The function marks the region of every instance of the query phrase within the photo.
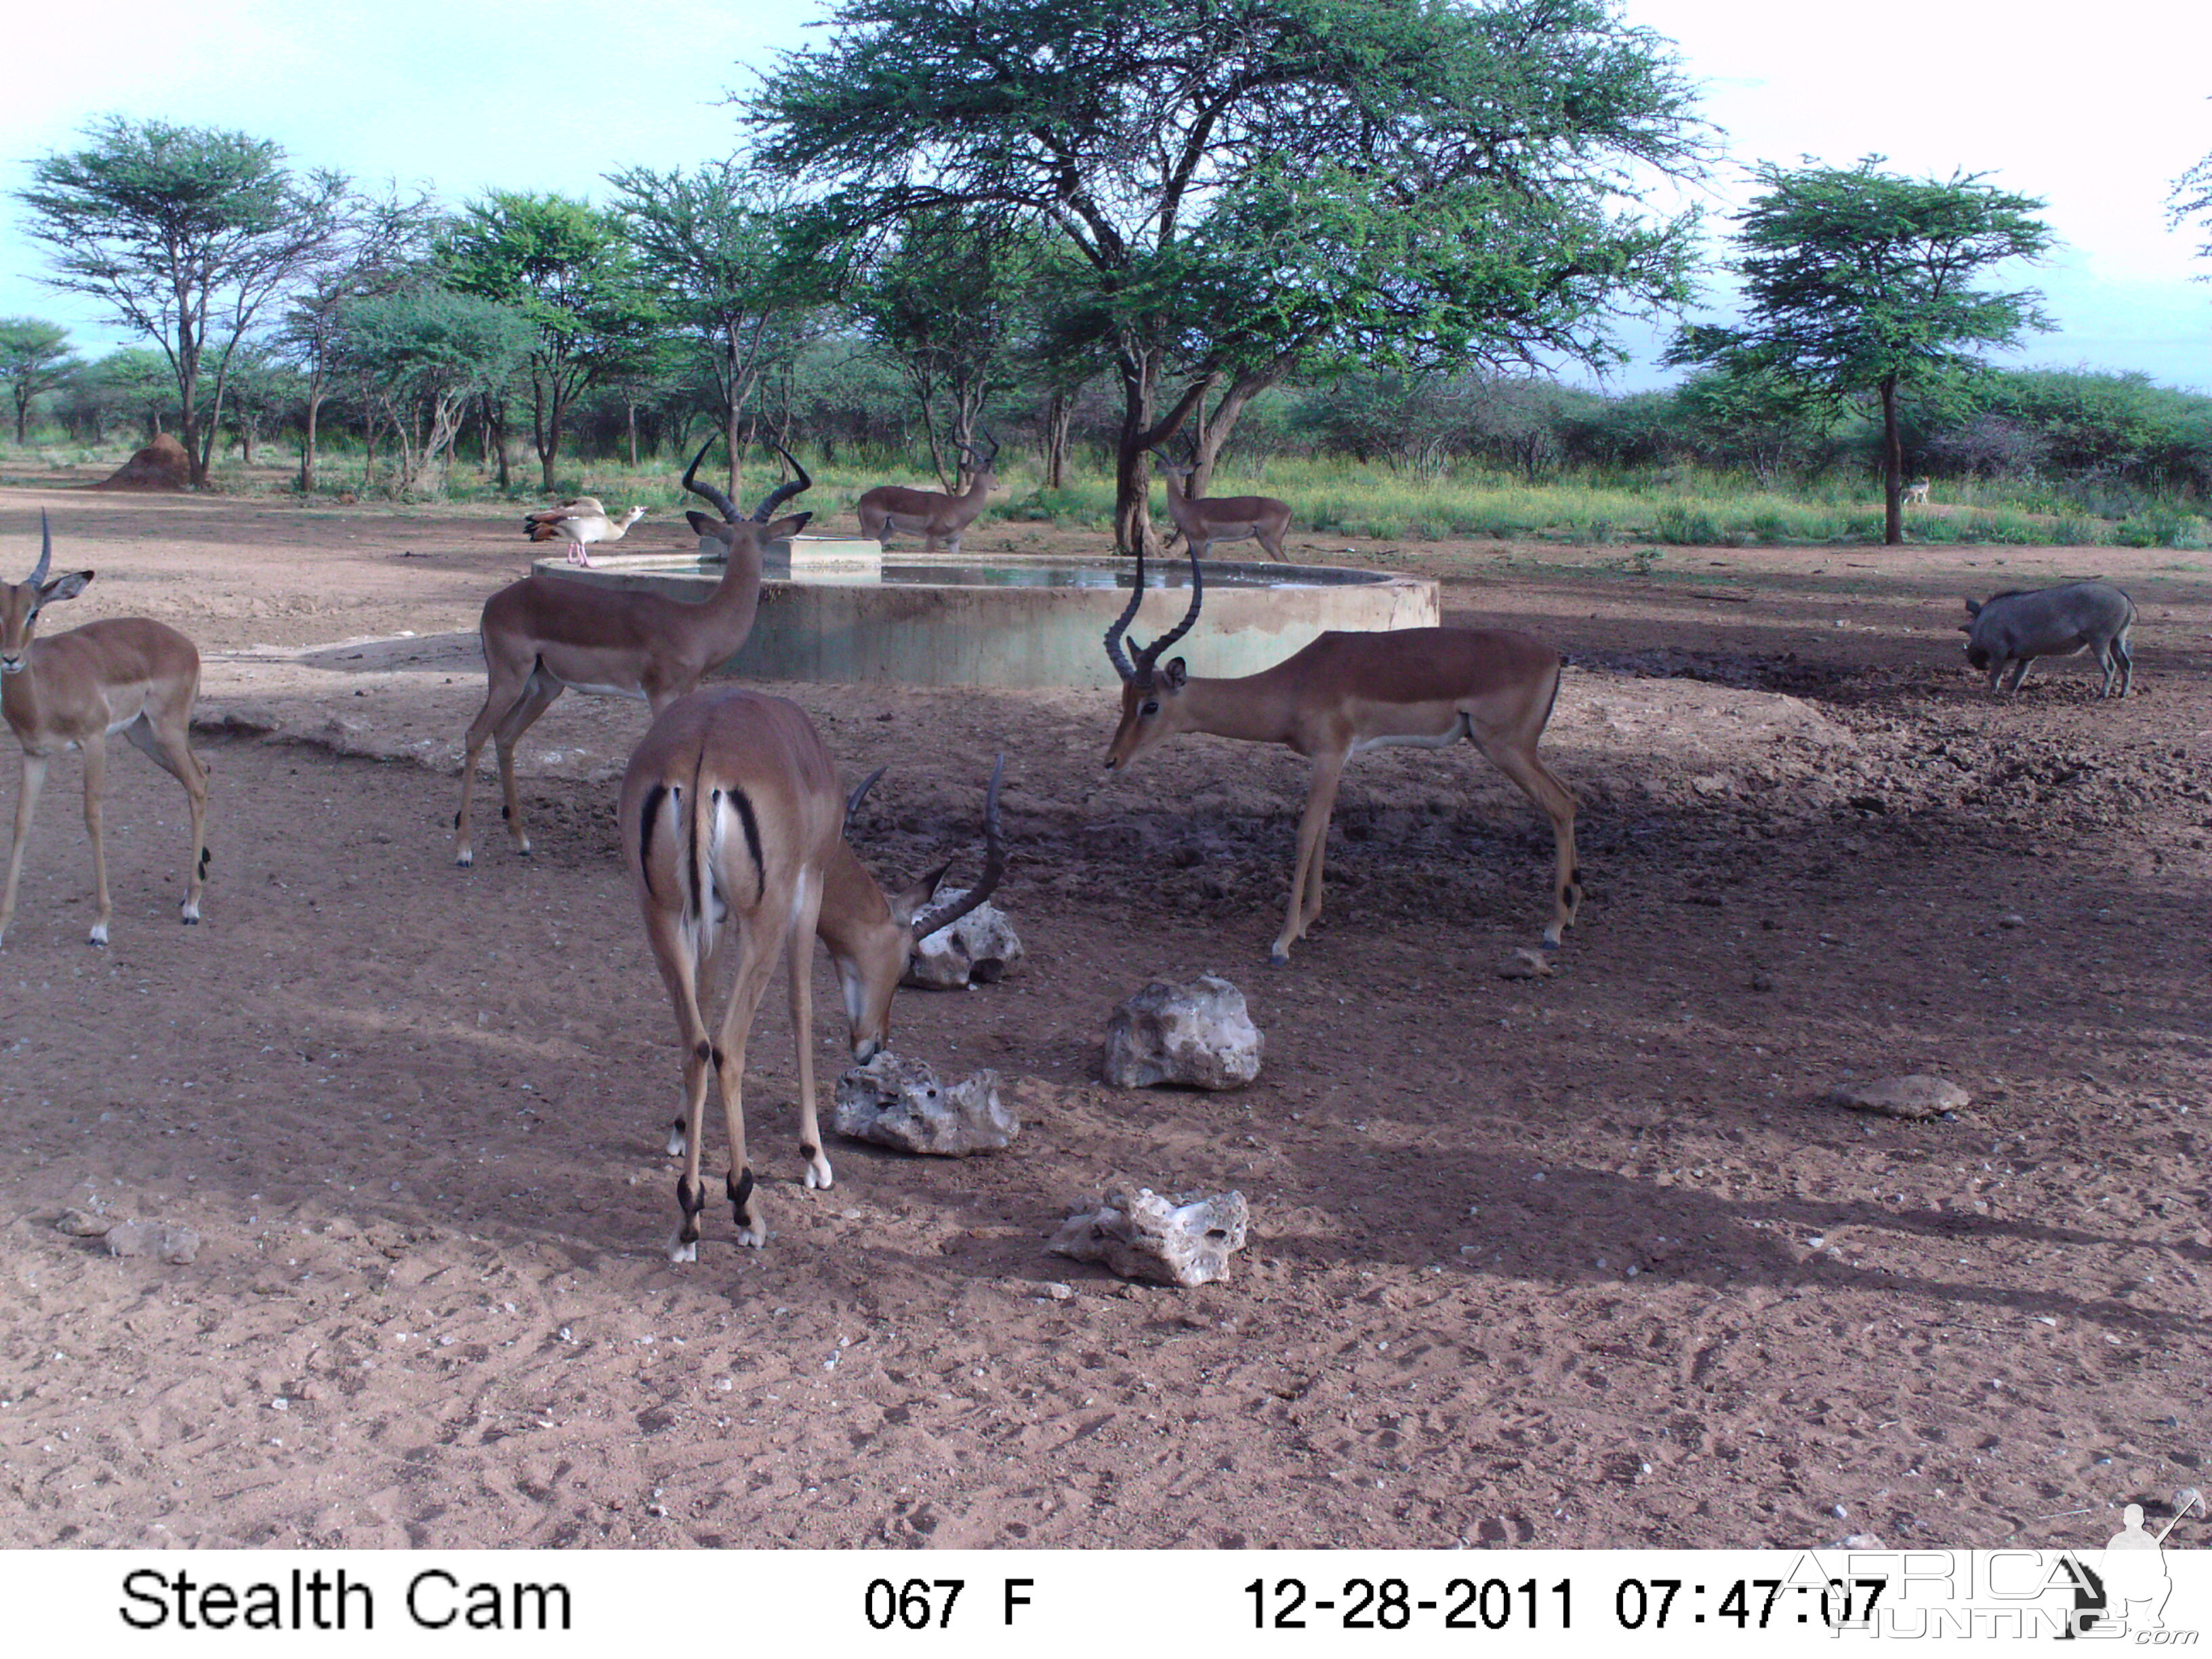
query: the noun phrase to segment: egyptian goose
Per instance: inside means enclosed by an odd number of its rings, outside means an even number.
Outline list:
[[[620,521],[611,520],[599,499],[584,495],[556,507],[535,510],[525,515],[525,526],[532,542],[562,539],[568,543],[569,562],[590,568],[591,562],[585,550],[587,544],[620,540],[629,527],[646,514],[642,506],[634,507]]]

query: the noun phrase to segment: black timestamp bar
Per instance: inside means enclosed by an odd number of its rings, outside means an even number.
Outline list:
[[[1253,1628],[1289,1630],[1318,1627],[1395,1631],[1419,1627],[1492,1631],[1571,1628],[1571,1586],[1565,1578],[1541,1589],[1534,1577],[1516,1584],[1504,1578],[1454,1577],[1434,1594],[1418,1594],[1406,1578],[1350,1577],[1336,1588],[1308,1585],[1304,1579],[1285,1577],[1272,1582],[1257,1577],[1243,1588],[1252,1599]]]

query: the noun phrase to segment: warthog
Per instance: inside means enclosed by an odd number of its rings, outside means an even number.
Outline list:
[[[2002,592],[1984,602],[1964,601],[1972,621],[1960,629],[1969,635],[1965,653],[1975,670],[1990,669],[1991,690],[1998,690],[2008,665],[2017,663],[2007,690],[2017,690],[2038,656],[2065,656],[2092,649],[2105,674],[2100,696],[2113,696],[2115,678],[2123,698],[2131,687],[2132,666],[2127,636],[2137,614],[2133,602],[2122,590],[2102,581],[2080,581],[2044,589]]]

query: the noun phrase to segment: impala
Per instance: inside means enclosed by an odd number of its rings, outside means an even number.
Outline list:
[[[646,514],[644,507],[633,507],[621,520],[611,520],[597,497],[583,496],[556,507],[535,510],[525,515],[524,524],[530,540],[535,543],[559,539],[568,542],[569,562],[591,568],[586,545],[619,541],[630,526]]]
[[[44,605],[78,596],[95,577],[89,569],[46,580],[52,550],[50,526],[42,510],[42,549],[37,565],[26,582],[0,586],[0,710],[23,749],[19,796],[0,914],[0,938],[13,916],[28,834],[51,757],[72,746],[83,751],[84,816],[93,854],[97,908],[88,942],[105,946],[112,913],[103,841],[103,805],[106,738],[118,732],[183,784],[189,800],[191,836],[181,920],[195,926],[209,855],[205,843],[206,772],[189,744],[189,726],[198,684],[200,658],[191,641],[160,622],[137,617],[97,620],[42,640],[32,637]]]
[[[719,544],[726,563],[722,579],[704,602],[687,602],[649,592],[611,591],[556,576],[533,574],[493,594],[481,613],[480,636],[488,669],[487,700],[465,737],[461,803],[455,819],[457,865],[472,865],[471,804],[478,758],[488,737],[495,744],[503,793],[503,816],[517,854],[530,854],[514,781],[514,754],[517,741],[566,689],[642,699],[656,715],[741,649],[752,628],[758,601],[763,543],[795,534],[812,515],[803,512],[770,523],[769,513],[812,483],[804,468],[782,451],[799,477],[770,491],[750,518],[741,520],[729,496],[696,477],[711,436],[684,476],[684,488],[710,501],[722,515],[720,523],[695,511],[686,514],[706,554],[708,543]]]
[[[960,453],[975,467],[967,490],[957,495],[902,486],[879,486],[861,495],[854,507],[862,536],[882,540],[887,532],[922,535],[925,552],[939,550],[941,543],[951,552],[958,553],[963,532],[981,513],[998,482],[993,466],[1000,446],[985,428],[981,434],[992,445],[989,455],[981,456],[963,446]]]
[[[674,1009],[684,1058],[684,1095],[668,1149],[685,1157],[678,1189],[681,1223],[669,1249],[672,1262],[695,1261],[705,1194],[700,1174],[704,1108],[710,1079],[720,1086],[730,1150],[726,1187],[741,1243],[759,1248],[768,1233],[746,1149],[741,1091],[750,1029],[779,956],[786,961],[799,1080],[800,1139],[808,1188],[828,1188],[834,1180],[817,1123],[811,1023],[811,948],[817,935],[829,950],[841,981],[853,1056],[865,1064],[887,1041],[890,1005],[918,939],[955,921],[989,897],[1006,867],[997,811],[1002,757],[986,796],[986,868],[955,903],[923,913],[951,861],[891,896],[884,893],[844,841],[844,824],[873,777],[846,799],[839,792],[833,759],[805,714],[793,702],[738,687],[713,687],[677,701],[658,717],[629,761],[618,805],[619,833],[651,947]],[[728,1000],[711,1030],[701,1010],[701,988],[723,956],[724,929],[733,924],[737,939]]]
[[[1133,599],[1105,636],[1106,652],[1124,684],[1121,716],[1103,763],[1121,769],[1168,736],[1188,731],[1288,745],[1316,763],[1300,826],[1286,921],[1269,951],[1278,966],[1320,914],[1326,836],[1344,766],[1352,754],[1389,744],[1444,748],[1464,738],[1528,795],[1552,822],[1556,842],[1555,909],[1543,941],[1553,948],[1576,918],[1582,892],[1575,852],[1573,796],[1537,757],[1536,746],[1556,699],[1563,659],[1531,636],[1510,630],[1434,628],[1366,632],[1328,631],[1269,670],[1235,679],[1189,677],[1182,657],[1158,666],[1159,654],[1194,625],[1202,605],[1202,568],[1194,548],[1191,556],[1193,599],[1182,622],[1129,659],[1121,642],[1144,593],[1141,550]]]
[[[1161,464],[1170,516],[1193,556],[1203,558],[1212,543],[1255,538],[1273,560],[1285,562],[1284,537],[1291,519],[1291,507],[1280,500],[1259,496],[1192,497],[1188,488],[1194,465],[1175,461],[1160,451],[1152,451]]]

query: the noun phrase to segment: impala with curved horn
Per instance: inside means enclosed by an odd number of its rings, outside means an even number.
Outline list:
[[[760,1247],[768,1233],[746,1149],[742,1102],[745,1050],[755,1014],[780,956],[786,961],[799,1076],[800,1139],[808,1188],[830,1188],[833,1178],[817,1123],[811,1019],[812,945],[817,935],[829,950],[841,981],[853,1056],[865,1064],[888,1040],[890,1005],[918,940],[957,920],[991,896],[1006,869],[997,803],[1004,757],[994,769],[985,805],[986,864],[979,880],[951,906],[926,910],[951,861],[887,896],[846,842],[845,826],[874,776],[846,798],[839,791],[833,759],[807,717],[794,703],[738,687],[713,687],[678,701],[660,714],[631,757],[619,798],[618,830],[651,947],[672,1001],[684,1052],[684,1099],[668,1146],[685,1159],[678,1189],[681,1218],[670,1260],[695,1261],[705,1193],[700,1176],[703,1115],[710,1080],[720,1090],[731,1157],[726,1183],[741,1243]],[[737,934],[729,1000],[713,1029],[701,1012],[701,984],[720,958],[726,927]]]
[[[1260,496],[1194,497],[1189,492],[1189,480],[1194,471],[1196,458],[1194,446],[1190,460],[1179,463],[1155,447],[1152,452],[1160,462],[1170,516],[1193,556],[1202,558],[1212,544],[1252,538],[1276,562],[1285,562],[1284,538],[1291,517],[1291,507],[1280,500]]]
[[[1300,826],[1286,920],[1269,953],[1278,966],[1321,913],[1326,836],[1344,766],[1354,752],[1397,744],[1440,749],[1468,738],[1547,816],[1556,835],[1555,912],[1542,937],[1553,948],[1576,918],[1582,892],[1574,842],[1575,799],[1537,757],[1536,746],[1557,696],[1563,660],[1556,652],[1528,635],[1510,630],[1431,628],[1366,632],[1328,631],[1270,670],[1237,678],[1192,678],[1180,656],[1160,666],[1158,658],[1195,624],[1203,602],[1201,566],[1191,554],[1193,600],[1181,623],[1129,658],[1121,644],[1144,593],[1141,549],[1133,599],[1105,637],[1106,652],[1124,684],[1121,716],[1103,763],[1121,769],[1164,738],[1185,731],[1288,745],[1316,763]]]
[[[205,845],[206,771],[190,746],[189,728],[201,665],[193,642],[163,623],[142,617],[96,620],[45,639],[33,637],[43,606],[79,595],[95,576],[88,568],[47,580],[52,549],[50,524],[41,510],[42,553],[27,581],[0,585],[0,710],[23,749],[19,796],[0,913],[0,938],[13,917],[29,830],[51,757],[70,747],[82,750],[85,821],[93,852],[96,909],[88,942],[105,946],[112,913],[104,848],[103,812],[106,739],[118,732],[182,783],[189,799],[191,838],[181,921],[196,925],[209,854]]]
[[[924,536],[924,550],[959,552],[963,531],[981,514],[998,482],[993,468],[1000,447],[986,428],[978,429],[992,448],[983,456],[963,444],[960,454],[975,467],[967,490],[957,495],[890,484],[872,489],[860,496],[854,507],[862,535],[881,541],[888,531]]]
[[[770,491],[750,518],[741,518],[730,496],[696,475],[715,437],[710,436],[684,476],[683,486],[717,507],[720,523],[693,510],[686,514],[707,557],[712,543],[726,562],[723,577],[703,602],[688,602],[645,592],[610,591],[550,575],[533,574],[496,592],[483,605],[479,632],[488,670],[488,696],[465,741],[461,804],[455,819],[457,865],[472,865],[471,805],[478,759],[487,738],[495,742],[507,831],[518,854],[530,853],[514,781],[514,756],[516,742],[566,689],[642,699],[656,715],[742,648],[755,623],[764,544],[795,534],[812,516],[804,512],[770,522],[769,516],[780,504],[811,487],[811,477],[788,453],[775,446],[798,477]]]

